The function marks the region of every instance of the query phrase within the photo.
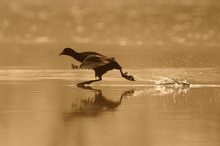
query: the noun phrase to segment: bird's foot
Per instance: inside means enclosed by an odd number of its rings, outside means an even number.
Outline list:
[[[88,85],[94,82],[100,81],[102,79],[100,78],[101,79],[87,81],[76,84],[77,87],[85,87],[85,85]]]
[[[131,75],[127,75],[127,73],[124,73],[123,76],[124,78],[131,81],[135,81],[134,77]]]
[[[77,85],[76,83],[76,87],[83,87],[85,84],[78,83]]]
[[[72,69],[80,69],[80,67],[76,65],[72,64],[71,65]]]
[[[78,87],[83,87],[88,83],[84,82],[82,82],[75,85]]]
[[[135,81],[134,77],[132,75],[128,75],[127,78],[127,79],[131,81]]]

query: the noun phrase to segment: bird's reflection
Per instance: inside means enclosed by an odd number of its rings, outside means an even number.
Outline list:
[[[102,90],[100,89],[95,89],[89,86],[83,86],[78,88],[82,88],[82,89],[91,91],[95,94],[91,97],[86,99],[80,99],[80,103],[77,104],[73,103],[71,112],[66,115],[73,116],[81,116],[79,115],[95,116],[99,114],[100,112],[105,111],[113,110],[117,108],[122,102],[123,99],[129,96],[131,96],[133,95],[135,90],[134,89],[128,90],[122,93],[121,94],[118,101],[114,101],[107,98],[102,94]]]
[[[69,118],[71,118],[77,116],[95,116],[103,112],[104,111],[109,111],[114,110],[122,103],[123,99],[125,99],[128,97],[137,97],[145,95],[154,96],[165,96],[170,95],[174,101],[173,101],[175,104],[176,100],[176,96],[180,96],[183,97],[181,95],[185,96],[189,90],[189,88],[183,89],[185,88],[174,88],[158,85],[157,86],[146,88],[132,89],[122,92],[119,96],[117,101],[113,100],[110,99],[104,96],[101,89],[96,89],[89,86],[85,86],[77,87],[84,90],[91,91],[92,93],[91,97],[87,98],[80,98],[80,101],[76,103],[76,102],[72,104],[71,111],[70,111],[64,115],[67,115],[64,117]]]

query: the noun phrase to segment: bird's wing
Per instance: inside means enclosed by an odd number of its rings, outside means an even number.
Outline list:
[[[99,55],[90,55],[85,58],[80,66],[80,68],[87,69],[93,69],[98,67],[101,66],[108,64],[114,61],[114,58],[110,58],[105,56]]]

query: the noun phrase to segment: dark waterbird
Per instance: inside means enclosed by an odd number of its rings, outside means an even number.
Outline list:
[[[134,81],[134,77],[130,75],[127,74],[127,72],[123,73],[122,68],[114,58],[110,58],[101,54],[94,52],[85,52],[79,53],[74,50],[70,48],[66,48],[59,54],[62,55],[67,55],[72,57],[78,61],[81,62],[80,68],[85,69],[93,69],[95,72],[95,77],[99,77],[97,78],[99,79],[82,82],[77,84],[77,86],[83,86],[86,84],[90,84],[97,81],[101,81],[102,79],[103,74],[110,70],[117,69],[120,71],[122,77],[128,80],[133,81]]]

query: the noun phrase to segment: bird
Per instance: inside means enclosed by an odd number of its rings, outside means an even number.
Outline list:
[[[125,74],[122,70],[122,68],[117,61],[113,57],[111,58],[101,54],[94,52],[89,52],[91,51],[86,52],[82,52],[80,53],[71,48],[64,48],[62,52],[58,55],[66,55],[72,57],[76,60],[82,63],[81,64],[79,67],[82,69],[93,69],[95,72],[95,78],[99,77],[98,78],[98,79],[86,81],[79,83],[75,86],[83,86],[87,84],[89,85],[90,84],[94,82],[101,81],[102,79],[103,74],[111,70],[116,69],[120,71],[122,77],[130,81],[135,81],[134,77],[132,75],[128,75],[128,74],[126,71]]]

